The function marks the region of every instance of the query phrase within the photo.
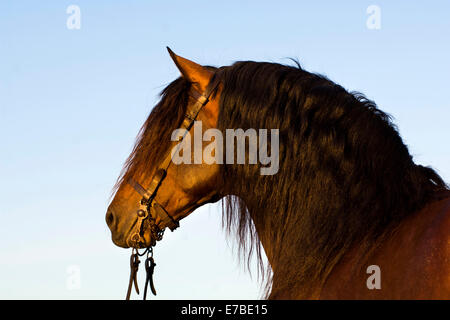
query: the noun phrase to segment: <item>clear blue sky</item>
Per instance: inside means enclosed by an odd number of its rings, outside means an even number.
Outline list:
[[[288,57],[298,58],[305,69],[324,74],[347,89],[361,91],[376,102],[381,109],[391,114],[417,162],[434,167],[450,182],[449,118],[450,32],[450,1],[249,1],[163,1],[0,1],[0,8],[0,216],[0,298],[120,299],[124,297],[129,274],[128,263],[129,251],[113,246],[104,218],[110,191],[131,148],[138,130],[156,101],[159,91],[179,75],[165,49],[168,44],[176,53],[201,63],[219,66],[246,59],[289,63]],[[168,232],[156,249],[157,267],[155,277],[159,298],[248,298],[259,298],[259,283],[242,270],[221,228],[219,205],[211,205],[198,210],[182,222],[182,227],[172,234]],[[66,28],[67,8],[72,3],[81,8],[81,30],[70,30]],[[381,8],[381,30],[368,30],[366,8],[373,3]],[[80,269],[81,288],[69,291],[67,270],[71,265]]]

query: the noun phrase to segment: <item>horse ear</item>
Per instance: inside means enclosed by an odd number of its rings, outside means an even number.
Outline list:
[[[184,58],[177,55],[168,47],[166,47],[172,59],[182,75],[184,77],[194,85],[198,91],[202,92],[206,90],[207,85],[208,85],[213,73],[202,66],[194,62]]]

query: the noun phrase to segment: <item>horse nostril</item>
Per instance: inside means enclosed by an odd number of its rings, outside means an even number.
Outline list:
[[[115,219],[114,220],[114,215],[112,211],[108,211],[106,215],[106,222],[109,227],[111,227]]]

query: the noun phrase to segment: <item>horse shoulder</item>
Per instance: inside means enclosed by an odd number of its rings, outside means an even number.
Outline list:
[[[440,255],[440,273],[442,277],[442,287],[441,289],[442,293],[445,293],[447,299],[450,299],[450,197],[446,201],[442,211],[439,213],[435,223],[436,223],[436,250],[438,255]]]
[[[383,242],[368,258],[361,261],[357,260],[359,255],[357,247],[347,253],[330,274],[322,288],[320,299],[450,299],[450,197],[442,200],[431,203],[402,223],[394,234]],[[370,290],[366,285],[366,281],[370,275],[366,272],[369,265],[379,266],[381,273],[381,290]]]
[[[450,197],[435,203],[425,212],[430,218],[424,227],[424,231],[419,245],[416,252],[425,259],[422,263],[424,280],[430,285],[431,298],[442,299],[450,299]]]
[[[361,264],[359,263],[357,250],[352,250],[335,268],[328,278],[321,292],[321,299],[450,299],[450,196],[449,198],[431,203],[402,223],[395,234],[388,239]],[[365,283],[370,275],[366,272],[369,265],[379,266],[381,271],[381,290],[369,290]]]

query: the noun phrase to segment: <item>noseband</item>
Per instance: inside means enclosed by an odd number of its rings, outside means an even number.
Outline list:
[[[130,177],[127,182],[143,197],[139,203],[139,208],[137,211],[137,219],[134,230],[136,230],[129,239],[131,243],[128,243],[133,249],[130,261],[131,273],[126,300],[130,298],[133,283],[138,294],[140,293],[137,284],[137,274],[140,256],[147,254],[146,264],[147,278],[144,293],[144,299],[145,301],[148,282],[150,284],[152,293],[156,295],[153,283],[152,275],[155,264],[153,260],[153,247],[162,239],[165,229],[168,228],[172,231],[179,227],[179,223],[176,219],[169,215],[163,206],[156,201],[156,196],[159,189],[167,174],[167,170],[172,162],[172,153],[169,152],[160,164],[157,169],[147,190],[139,183]],[[189,93],[196,101],[192,107],[188,107],[184,119],[181,125],[181,129],[185,129],[183,136],[177,141],[182,142],[186,135],[193,125],[200,111],[208,102],[210,97],[220,83],[220,77],[216,72],[203,93],[199,93],[192,86]],[[143,235],[147,228],[150,228],[150,243],[142,255],[138,251],[139,246],[146,243]],[[146,227],[144,221],[148,222],[148,227]]]

